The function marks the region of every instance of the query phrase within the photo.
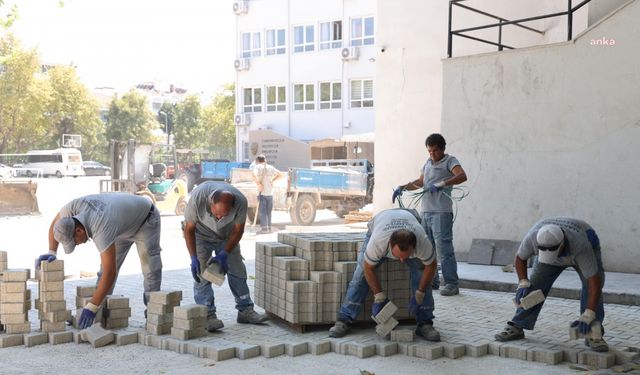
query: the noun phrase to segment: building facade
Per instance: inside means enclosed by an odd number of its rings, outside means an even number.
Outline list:
[[[257,130],[268,130],[299,141],[308,141],[326,138],[340,138],[346,135],[374,132],[376,31],[376,2],[369,0],[331,0],[315,1],[293,0],[246,0],[233,2],[233,10],[236,14],[237,59],[233,62],[236,69],[236,105],[237,153],[239,161],[251,161],[249,134]]]

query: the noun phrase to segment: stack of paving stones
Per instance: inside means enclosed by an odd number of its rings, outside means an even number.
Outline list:
[[[28,312],[30,308],[30,293],[26,287],[26,282],[30,276],[30,269],[7,269],[0,273],[0,321],[2,321],[5,331],[9,336],[18,335],[21,339],[15,338],[7,340],[16,345],[22,345],[22,334],[31,332],[31,325],[28,319]],[[0,347],[4,347],[5,343],[0,342]]]
[[[91,286],[76,286],[76,314],[73,320],[73,324],[74,328],[78,328],[78,321],[86,304],[91,301],[92,297],[96,290],[96,286],[95,285]],[[98,322],[102,322],[102,308],[100,307],[97,313],[94,321]]]
[[[278,242],[256,243],[256,265],[255,302],[267,311],[290,323],[304,325],[334,323],[337,319],[340,306],[345,297],[347,289],[357,265],[357,258],[365,233],[278,233]],[[409,268],[398,261],[387,260],[376,269],[381,286],[391,301],[398,301],[399,306],[405,306],[410,298]],[[370,292],[356,321],[370,321],[373,297]],[[411,318],[406,306],[398,309],[396,316],[399,320]]]
[[[64,260],[56,260],[51,262],[46,261],[42,262],[38,271],[36,271],[36,275],[39,282],[39,297],[36,301],[36,308],[39,310],[40,328],[43,333],[61,332],[66,330],[66,321],[71,319],[71,311],[66,309],[66,302],[64,296]]]
[[[171,329],[173,325],[174,313],[173,315],[174,308],[180,305],[182,298],[182,291],[158,291],[156,292],[151,292],[147,306],[147,317],[146,330],[149,334],[158,335],[162,335],[171,333]]]
[[[110,295],[105,298],[105,306],[102,310],[102,326],[106,329],[111,329],[124,328],[128,327],[128,321],[131,314],[131,309],[129,305],[129,300],[127,297],[116,295]]]
[[[176,339],[184,341],[204,336],[206,335],[205,325],[206,323],[208,312],[207,307],[203,305],[193,304],[182,306],[175,306],[173,312],[173,325],[171,328],[171,336]]]

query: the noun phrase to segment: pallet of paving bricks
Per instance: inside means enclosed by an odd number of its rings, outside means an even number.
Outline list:
[[[357,256],[364,239],[365,232],[348,232],[344,233],[279,233],[277,242],[256,242],[256,262],[255,303],[269,313],[273,318],[300,332],[304,331],[306,326],[333,324],[337,319],[340,306],[344,299],[347,289],[357,265]],[[407,307],[411,296],[409,276],[409,268],[398,261],[386,260],[376,271],[381,285],[390,300],[402,306],[394,316],[401,321],[412,319]],[[369,292],[363,309],[355,322],[373,322],[370,315],[374,297]]]
[[[364,211],[352,211],[348,213],[350,214],[345,215],[345,223],[350,224],[350,223],[361,222],[367,222],[371,220],[372,218],[372,212]]]

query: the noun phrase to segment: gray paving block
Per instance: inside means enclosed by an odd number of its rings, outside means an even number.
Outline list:
[[[478,239],[474,238],[468,253],[467,263],[474,264],[491,265],[494,251],[495,247],[495,243],[493,240],[483,239]],[[513,262],[514,258],[511,260],[513,264]]]
[[[383,324],[387,322],[398,310],[397,306],[390,301],[391,302],[388,302],[376,316],[372,316],[372,318],[375,322],[379,324]]]
[[[80,343],[86,342],[81,331],[79,331],[73,330],[75,331],[71,331],[73,335],[73,342],[77,344],[82,344]],[[57,332],[55,333],[50,333],[53,334],[59,333]]]
[[[184,342],[182,346],[182,353],[185,354],[190,354],[195,356],[199,356],[200,352],[200,348],[203,346],[203,342],[191,341],[189,342]]]
[[[2,314],[0,315],[2,323],[5,324],[18,324],[26,322],[29,316],[25,313],[20,313],[18,314]]]
[[[4,348],[23,345],[24,341],[24,335],[22,334],[17,334],[13,335],[0,335],[0,348]]]
[[[66,322],[65,320],[57,322],[41,321],[41,329],[42,331],[47,333],[54,332],[60,332],[65,330],[66,328]]]
[[[289,343],[285,344],[285,348],[286,352],[287,355],[293,357],[308,353],[309,351],[307,342],[300,342],[296,343]]]
[[[251,358],[256,357],[260,355],[261,348],[259,345],[242,343],[236,343],[235,348],[235,356],[242,360]]]
[[[167,322],[169,323],[159,324],[159,325],[148,323],[146,325],[146,329],[149,334],[156,335],[162,335],[171,334],[172,322]]]
[[[106,308],[111,309],[125,309],[130,307],[129,304],[129,298],[123,296],[117,295],[110,295],[106,297]]]
[[[376,327],[376,333],[381,337],[386,337],[399,323],[397,320],[392,317],[390,317],[386,322],[382,324],[378,324]]]
[[[103,309],[103,317],[107,317],[107,319],[119,319],[128,318],[132,315],[131,314],[132,311],[130,307],[126,308],[116,308],[118,309],[107,308]]]
[[[162,291],[150,292],[149,297],[149,303],[155,303],[167,305],[178,306],[182,298],[182,293],[181,289],[176,291]]]
[[[124,328],[128,327],[128,318],[114,319],[109,319],[111,318],[104,320],[104,325],[105,329],[111,329]]]
[[[584,351],[584,349],[582,348],[578,348],[563,347],[559,348],[556,348],[563,352],[563,361],[576,364],[578,363],[578,357],[580,353]]]
[[[65,331],[63,332],[53,332],[48,334],[48,340],[51,345],[55,345],[69,343],[73,341],[74,341],[74,336],[72,331]]]
[[[391,341],[400,342],[413,342],[415,338],[415,330],[411,329],[396,329],[392,331],[391,330],[391,335],[390,337]]]
[[[187,330],[174,327],[171,328],[171,336],[174,338],[185,341],[188,340],[204,336],[206,336],[206,332],[204,328],[205,327],[201,327]]]
[[[494,341],[496,342],[492,342],[488,343],[488,354],[493,355],[499,356],[500,354],[500,349],[505,343]]]
[[[465,345],[465,350],[466,354],[472,357],[480,357],[485,355],[488,354],[488,344],[486,343],[471,343]]]
[[[267,358],[271,358],[285,354],[285,344],[281,343],[264,342],[260,344],[261,352],[262,356]]]
[[[513,344],[505,344],[500,347],[499,352],[499,356],[507,358],[511,358],[523,360],[527,360],[527,347],[521,345]]]
[[[44,344],[48,342],[48,337],[47,333],[36,332],[38,333],[34,333],[26,334],[24,336],[24,345],[27,347],[32,347],[38,345]]]
[[[328,341],[313,342],[309,342],[308,344],[309,348],[309,352],[314,355],[319,355],[331,352],[331,341],[326,340]]]
[[[159,325],[163,324],[172,323],[173,321],[173,313],[163,314],[152,314],[148,312],[147,315],[147,324]]]
[[[348,343],[352,341],[351,339],[347,338],[344,339],[332,340],[331,341],[331,351],[337,354],[347,354],[342,352],[344,351],[346,352],[346,347]]]
[[[351,342],[347,344],[347,354],[353,356],[360,358],[367,358],[372,356],[376,354],[376,344],[370,344],[355,342]]]
[[[29,333],[31,330],[31,324],[28,322],[24,323],[14,324],[6,324],[4,325],[6,333],[10,335],[15,334],[20,334]]]
[[[115,335],[111,331],[107,331],[98,324],[94,324],[94,325],[82,331],[83,337],[84,340],[89,342],[94,348],[102,347],[112,343],[115,339]]]
[[[26,287],[26,283],[22,282],[16,282],[4,283],[0,282],[0,293],[17,293],[26,292],[27,288]]]
[[[182,345],[184,341],[171,337],[166,337],[168,338],[164,338],[161,340],[160,349],[163,350],[172,351],[177,353],[180,354],[182,353]]]
[[[158,303],[148,303],[147,306],[147,313],[149,314],[164,315],[169,314],[173,314],[173,309],[174,311],[175,306]]]
[[[8,269],[0,272],[0,281],[7,283],[12,282],[26,282],[30,277],[30,269]]]
[[[421,344],[411,345],[410,348],[413,347],[413,352],[414,350],[413,356],[426,359],[432,360],[440,358],[443,356],[444,349],[442,345],[433,345]]]
[[[629,350],[629,348],[625,348],[622,350],[615,348],[610,347],[610,352],[614,353],[616,359],[615,364],[620,365],[631,362],[639,358],[640,358],[640,353],[636,351]]]
[[[64,261],[59,259],[58,259],[51,262],[43,261],[40,266],[41,272],[60,271],[64,271]]]
[[[399,349],[398,344],[395,342],[380,342],[376,344],[376,354],[380,356],[385,357],[397,354]]]
[[[578,353],[578,363],[584,365],[593,366],[600,369],[606,369],[612,367],[615,363],[615,354],[610,352],[599,353],[590,350],[586,350]]]
[[[60,281],[64,281],[65,277],[64,275],[64,271],[61,270],[59,271],[39,272],[37,276],[40,282],[40,283],[44,283]]]
[[[188,304],[190,305],[178,306],[174,307],[173,311],[174,319],[188,319],[200,317],[207,317],[207,307],[203,305],[193,304]]]
[[[139,336],[138,332],[134,331],[116,331],[115,333],[114,331],[115,337],[115,341],[117,346],[121,346],[138,343],[139,337]]]
[[[96,286],[94,285],[92,286],[77,286],[76,289],[76,296],[81,297],[92,297],[96,290]]]
[[[147,346],[154,347],[160,350],[162,342],[163,338],[162,336],[157,336],[152,334],[148,334],[144,336],[144,345]]]
[[[235,358],[236,354],[236,347],[229,345],[232,343],[204,342],[203,343],[200,349],[199,356],[203,358],[207,358],[217,361],[229,360],[227,359]]]
[[[532,361],[544,363],[551,365],[555,365],[563,361],[563,350],[540,348],[534,347],[527,350],[527,360]]]
[[[452,359],[456,359],[465,355],[466,351],[466,349],[465,345],[461,344],[449,343],[443,343],[444,355],[448,358]]]

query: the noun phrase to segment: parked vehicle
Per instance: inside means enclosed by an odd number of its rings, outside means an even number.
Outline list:
[[[39,171],[45,176],[55,176],[59,178],[66,176],[71,176],[75,177],[84,175],[82,167],[82,156],[79,150],[72,148],[61,148],[53,150],[33,150],[27,152],[27,163],[22,167],[25,168],[27,177],[31,177],[37,175]]]
[[[14,169],[14,168],[11,167],[0,163],[0,179],[7,179],[11,178],[16,177],[16,173]]]
[[[218,181],[231,182],[231,173],[234,168],[248,168],[251,164],[247,162],[234,162],[224,159],[216,159],[212,160],[205,160],[200,163],[192,165],[189,170],[187,183],[189,192],[197,185],[207,181]]]
[[[273,198],[274,209],[288,210],[293,224],[298,225],[310,225],[315,221],[316,211],[320,209],[329,209],[335,212],[337,216],[343,217],[351,211],[359,209],[372,202],[373,182],[373,169],[370,163],[364,159],[356,160],[312,160],[312,168],[289,168],[285,181],[278,180],[274,183]],[[258,189],[251,178],[251,169],[233,169],[232,174],[232,185],[239,189],[246,197],[248,202],[248,220],[253,222],[257,206]]]
[[[86,161],[82,163],[82,167],[86,176],[109,176],[111,172],[111,168],[100,163],[96,161]]]

